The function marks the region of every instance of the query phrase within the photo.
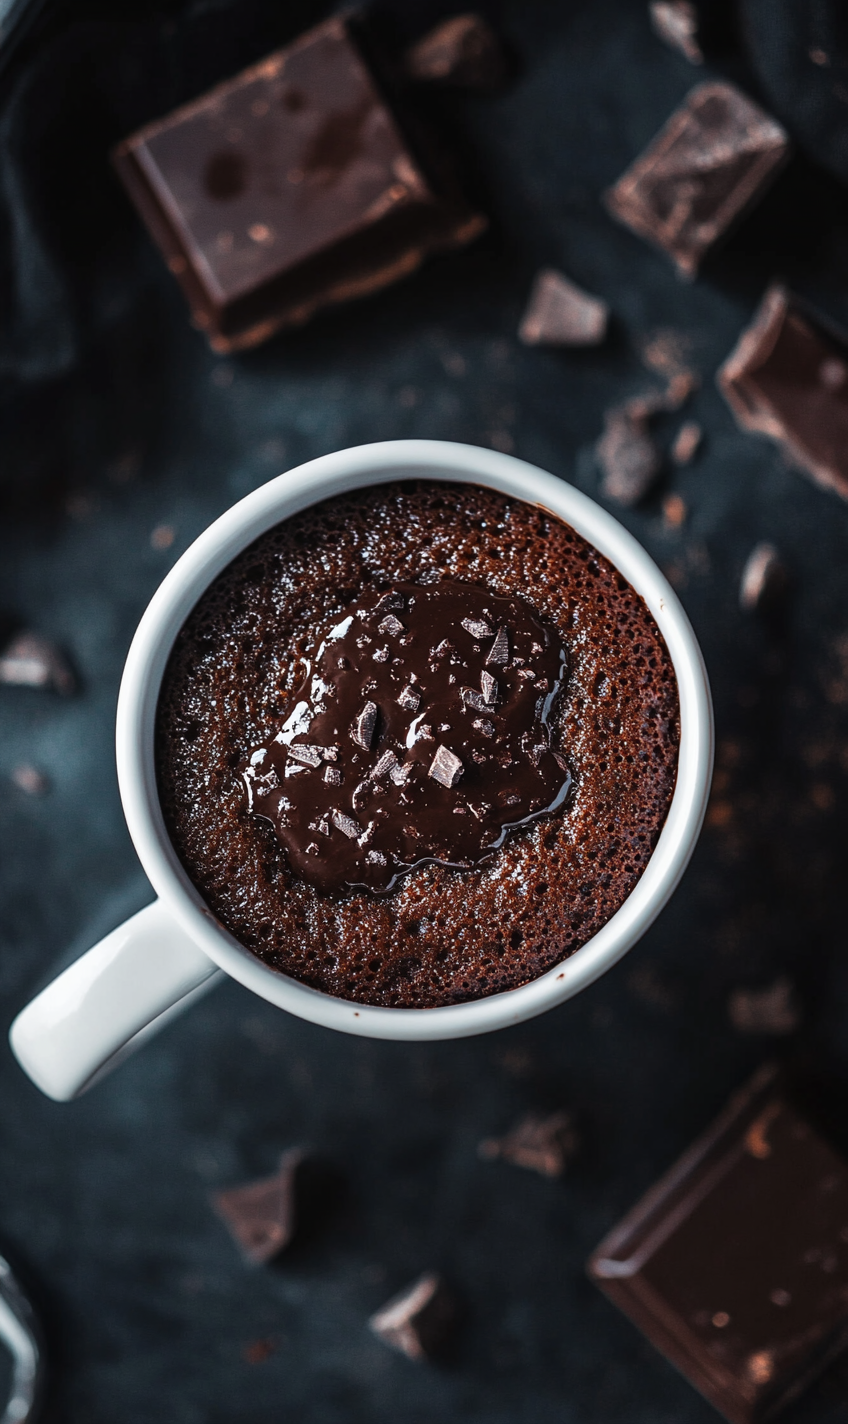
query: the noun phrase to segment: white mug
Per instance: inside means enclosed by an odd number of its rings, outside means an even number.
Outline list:
[[[309,1021],[363,1036],[396,1040],[438,1040],[486,1032],[524,1021],[566,1000],[598,978],[636,943],[672,895],[692,853],[704,816],[712,772],[713,724],[708,680],[698,643],[673,589],[641,546],[612,516],[565,482],[512,457],[482,448],[437,441],[415,440],[371,444],[326,455],[279,476],[247,496],[213,523],[178,560],[148,605],[130,648],[120,690],[117,715],[117,769],[125,816],[141,863],[158,897],[65,970],[18,1015],[10,1031],[11,1046],[24,1070],[47,1096],[66,1101],[82,1093],[171,1017],[209,989],[224,972],[270,1002]],[[158,800],[154,760],[154,724],[160,684],[172,646],[183,623],[211,582],[242,550],[272,526],[314,504],[351,490],[408,478],[478,484],[545,509],[566,522],[610,560],[645,601],[667,644],[678,683],[681,731],[676,787],[665,823],[643,874],[622,906],[594,936],[568,958],[519,988],[460,1004],[419,1010],[370,1006],[330,996],[274,970],[250,953],[215,919],[183,869],[167,834]]]

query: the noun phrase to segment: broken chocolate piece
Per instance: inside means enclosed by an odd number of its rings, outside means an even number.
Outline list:
[[[848,1340],[848,1166],[786,1100],[771,1068],[761,1070],[715,1122],[596,1249],[587,1267],[592,1278],[652,1342],[732,1424],[751,1424],[771,1415],[796,1394]]]
[[[702,65],[704,57],[698,42],[698,15],[694,4],[689,0],[650,0],[650,17],[653,28],[658,37],[680,53],[692,64]]]
[[[780,602],[786,590],[788,581],[787,572],[775,547],[769,543],[763,542],[754,547],[744,567],[740,583],[740,606],[744,612],[767,611]]]
[[[335,810],[331,812],[331,819],[334,826],[338,829],[349,839],[358,839],[363,833],[363,828],[352,818],[340,811]]]
[[[288,748],[290,758],[299,763],[313,768],[322,764],[323,757],[321,748],[305,744],[291,743]]]
[[[461,759],[443,745],[439,745],[434,758],[429,768],[428,775],[446,788],[451,788],[457,784],[463,774],[463,765]]]
[[[762,989],[737,988],[731,994],[728,1005],[728,1012],[731,1023],[737,1031],[743,1033],[781,1036],[791,1034],[797,1030],[801,1016],[792,983],[786,976],[781,976],[771,985]]]
[[[56,645],[50,640],[32,632],[21,632],[14,636],[0,655],[0,683],[12,686],[54,690],[63,695],[70,695],[75,689],[75,680],[69,665]]]
[[[494,88],[501,84],[506,76],[507,68],[503,46],[497,36],[483,17],[473,12],[452,17],[443,22],[410,47],[404,58],[404,66],[407,76],[416,81],[480,90]]]
[[[389,614],[383,618],[378,627],[379,632],[396,636],[404,632],[404,626],[393,614]]]
[[[368,700],[360,711],[356,719],[352,733],[353,740],[365,750],[370,750],[373,740],[376,727],[378,710],[375,703]]]
[[[467,243],[487,225],[444,180],[440,192],[406,143],[367,66],[346,20],[336,16],[199,98],[131,136],[114,151],[113,160],[121,179],[191,304],[194,324],[205,332],[214,350],[224,352],[257,345],[282,327],[299,326],[322,307],[368,294],[414,271],[430,253]]]
[[[441,1277],[430,1271],[395,1296],[369,1319],[369,1328],[387,1344],[413,1360],[422,1360],[439,1353],[455,1320],[456,1311],[453,1299]]]
[[[390,748],[380,756],[371,774],[373,778],[378,779],[391,773],[398,765],[398,760],[396,755]]]
[[[373,611],[374,616],[386,613],[392,611],[400,611],[404,609],[406,605],[404,597],[399,592],[392,590],[381,597]]]
[[[497,698],[497,682],[495,678],[484,669],[481,672],[481,688],[484,702],[489,705],[494,706]]]
[[[650,491],[659,473],[661,465],[660,452],[649,432],[645,398],[635,398],[623,406],[614,408],[605,413],[605,429],[596,446],[596,453],[602,472],[601,492],[606,497],[626,506],[635,505]]]
[[[570,1114],[564,1110],[545,1116],[529,1114],[502,1138],[486,1139],[480,1143],[478,1150],[479,1156],[489,1160],[500,1158],[507,1162],[536,1172],[544,1176],[555,1177],[562,1175],[568,1162],[577,1149],[578,1141]]]
[[[750,328],[743,332],[734,350],[719,371],[716,379],[741,428],[769,436],[780,443],[788,457],[817,483],[848,499],[848,352],[803,313],[786,288],[776,284],[768,290]]]
[[[324,782],[330,785],[337,785],[341,784],[342,778],[341,772],[336,768],[328,765],[325,769],[323,778]]]
[[[292,1238],[296,1224],[295,1197],[296,1175],[306,1156],[301,1149],[295,1148],[283,1153],[278,1171],[274,1175],[214,1194],[212,1203],[217,1213],[225,1223],[247,1260],[254,1264],[265,1264],[286,1247]]]
[[[674,463],[680,466],[690,463],[700,446],[703,436],[702,428],[697,422],[689,421],[683,424],[677,434],[671,448],[671,457]]]
[[[485,620],[481,619],[464,618],[461,623],[461,626],[474,637],[480,639],[486,639],[493,636],[494,630]]]
[[[403,689],[397,700],[398,704],[405,709],[414,712],[417,710],[420,702],[420,694],[410,685]]]
[[[503,625],[498,628],[495,639],[486,659],[486,665],[506,665],[509,660],[509,637],[507,627]]]
[[[781,126],[731,83],[712,81],[696,86],[649,146],[605,196],[609,212],[635,232],[666,251],[683,277],[693,278],[705,254],[776,175],[789,153],[789,140]]]
[[[553,269],[543,269],[536,277],[518,332],[519,338],[524,344],[571,347],[599,345],[605,339],[610,310],[605,302],[588,294],[562,274]]]

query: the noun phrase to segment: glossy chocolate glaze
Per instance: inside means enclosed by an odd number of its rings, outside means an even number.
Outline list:
[[[571,781],[563,750],[551,746],[551,718],[565,678],[568,657],[559,637],[521,599],[496,597],[472,585],[446,581],[436,585],[396,583],[386,592],[372,590],[345,610],[318,639],[314,656],[306,660],[304,681],[278,732],[251,753],[243,773],[250,810],[272,822],[297,875],[322,889],[339,891],[351,886],[390,890],[400,874],[430,859],[459,869],[491,857],[512,831],[563,806]]]
[[[207,590],[179,634],[163,681],[157,720],[157,766],[163,815],[177,852],[213,915],[244,945],[275,969],[337,996],[385,1006],[424,1007],[467,1000],[524,984],[568,956],[607,922],[636,884],[653,850],[673,793],[677,766],[678,710],[676,682],[667,649],[644,603],[613,567],[569,526],[540,509],[480,487],[400,481],[328,500],[273,528],[235,560]],[[486,607],[497,598],[517,601],[568,650],[568,678],[550,713],[551,745],[566,758],[573,785],[563,808],[511,833],[493,856],[464,870],[428,861],[402,876],[390,894],[365,889],[325,893],[296,874],[272,823],[249,812],[242,773],[252,751],[265,745],[293,708],[320,631],[335,626],[350,606],[403,584],[441,584],[448,580],[477,588]],[[482,665],[501,680],[497,665]]]

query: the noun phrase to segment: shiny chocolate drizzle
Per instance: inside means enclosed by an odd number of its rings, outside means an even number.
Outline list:
[[[344,610],[319,640],[294,703],[276,734],[251,752],[242,768],[250,813],[272,822],[296,874],[324,892],[360,887],[383,893],[392,889],[401,875],[429,860],[462,869],[487,860],[518,827],[563,807],[572,784],[567,762],[553,738],[553,716],[567,673],[567,654],[559,636],[520,599],[497,597],[474,585],[448,581],[432,585],[398,583],[387,591],[370,591]]]

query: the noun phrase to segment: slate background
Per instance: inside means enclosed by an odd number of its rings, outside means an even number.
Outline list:
[[[439,104],[494,218],[492,235],[464,254],[436,261],[407,283],[234,360],[215,360],[188,326],[182,299],[107,171],[107,143],[322,17],[325,6],[241,3],[111,11],[91,4],[41,42],[5,109],[3,177],[25,281],[5,290],[0,409],[0,607],[4,618],[41,629],[70,649],[82,682],[74,700],[0,688],[0,1241],[28,1279],[46,1321],[54,1368],[48,1419],[66,1424],[259,1424],[295,1417],[307,1424],[455,1421],[709,1424],[716,1415],[584,1278],[587,1253],[764,1057],[776,1056],[838,1128],[848,1093],[848,984],[844,948],[848,672],[847,507],[787,468],[769,443],[738,433],[712,379],[773,273],[784,274],[833,321],[848,318],[846,190],[801,156],[693,286],[680,285],[666,261],[607,219],[598,199],[700,75],[652,36],[641,0],[532,0],[504,5],[501,20],[522,65],[513,87],[495,99],[452,97]],[[625,961],[579,998],[523,1027],[467,1042],[406,1046],[353,1039],[295,1021],[228,982],[82,1101],[59,1107],[40,1096],[10,1058],[4,1026],[56,968],[150,898],[120,814],[111,733],[121,667],[137,619],[168,566],[215,515],[279,470],[326,451],[372,439],[423,436],[497,444],[596,494],[592,449],[606,406],[652,384],[637,354],[648,335],[668,326],[686,334],[704,383],[685,414],[704,424],[706,445],[690,468],[671,473],[644,508],[620,516],[674,579],[704,647],[717,705],[718,773],[710,819],[683,885],[658,923]],[[271,1269],[248,1270],[206,1203],[209,1190],[272,1169],[282,1148],[308,1142],[335,1164],[347,1187],[336,1215]],[[464,1301],[465,1323],[446,1366],[416,1367],[369,1336],[365,1320],[391,1293],[427,1267],[443,1269]],[[613,332],[603,349],[573,354],[522,349],[515,328],[533,272],[552,262],[612,304]],[[579,1117],[584,1151],[561,1181],[478,1160],[475,1145],[527,1111],[566,1106]],[[805,1013],[800,1031],[784,1040],[742,1038],[729,1026],[725,1003],[734,985],[766,985],[782,970],[795,980]],[[753,542],[774,539],[794,574],[790,615],[777,629],[741,615],[738,576]],[[848,1363],[836,1364],[787,1416],[797,1423],[845,1418]],[[28,799],[9,779],[23,760],[51,778],[47,796]],[[674,489],[691,511],[682,531],[665,529],[659,500]],[[440,11],[424,3],[383,8],[412,32]],[[718,65],[758,92],[739,44]],[[150,545],[159,525],[176,531],[166,551]],[[251,1365],[244,1350],[261,1339],[273,1352]]]

